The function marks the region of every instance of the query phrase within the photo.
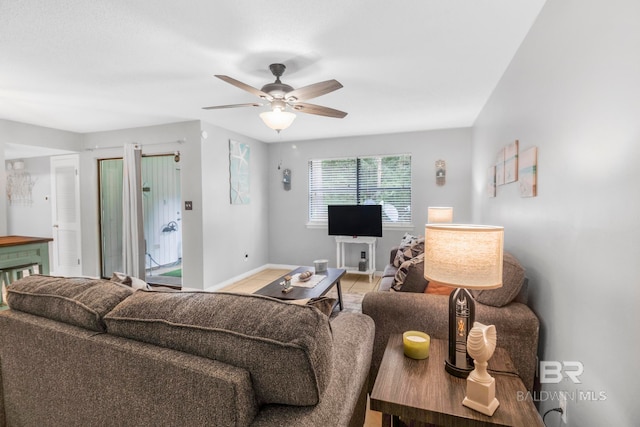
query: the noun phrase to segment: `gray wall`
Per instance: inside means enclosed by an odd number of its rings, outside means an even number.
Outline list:
[[[202,226],[202,240],[204,289],[215,289],[229,282],[232,278],[246,274],[268,263],[267,222],[269,200],[267,174],[267,144],[202,122],[202,129],[209,135],[202,143],[202,207],[203,211]],[[230,204],[229,159],[229,139],[250,145],[250,203],[245,205],[234,205]]]
[[[585,365],[580,385],[566,379],[556,385],[543,385],[544,392],[569,391],[568,424],[572,426],[636,426],[640,415],[636,366],[640,347],[638,304],[640,300],[640,229],[637,222],[640,217],[640,170],[637,166],[640,156],[640,33],[637,20],[640,15],[640,3],[635,0],[619,0],[604,2],[572,0],[549,0],[473,128],[473,214],[477,221],[505,225],[506,247],[524,263],[530,282],[532,307],[541,319],[540,359],[555,361],[580,361]],[[519,198],[517,183],[498,187],[496,199],[487,198],[484,193],[486,170],[493,163],[498,149],[519,138],[521,150],[531,146],[538,146],[538,198]],[[558,405],[557,396],[550,394],[541,404],[541,412]],[[607,400],[588,401],[584,398],[591,395]]]
[[[454,206],[454,222],[467,222],[471,220],[471,183],[470,129],[445,130],[396,134],[364,136],[272,144],[269,145],[269,161],[267,173],[269,180],[269,259],[271,263],[290,265],[312,265],[313,260],[321,258],[329,259],[329,266],[336,266],[336,246],[334,238],[327,235],[327,228],[308,228],[308,163],[309,159],[408,153],[412,155],[412,192],[413,228],[393,229],[383,229],[383,238],[378,239],[376,265],[377,271],[382,271],[389,258],[389,249],[398,244],[405,231],[423,236],[428,206]],[[444,159],[447,165],[447,175],[446,186],[437,186],[435,180],[435,160]],[[285,191],[282,182],[282,171],[285,167],[292,170],[292,183],[290,191]],[[348,245],[354,247],[350,249],[352,265],[359,256],[359,250],[366,250],[366,246]]]

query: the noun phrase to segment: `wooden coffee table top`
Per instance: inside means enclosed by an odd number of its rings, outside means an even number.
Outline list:
[[[326,276],[322,281],[312,288],[298,287],[294,287],[293,290],[287,293],[283,293],[281,284],[279,283],[283,281],[284,275],[257,291],[253,294],[268,296],[285,300],[291,300],[313,298],[319,297],[325,295],[346,273],[345,269],[328,268],[326,272],[319,273]],[[286,274],[292,275],[306,271],[314,271],[313,267],[302,266]]]
[[[389,339],[375,384],[370,397],[371,409],[412,420],[447,426],[544,426],[542,420],[516,371],[506,350],[498,347],[489,362],[489,368],[496,381],[496,397],[501,404],[492,417],[487,416],[462,405],[466,392],[466,379],[454,377],[445,371],[444,364],[448,348],[445,340],[431,339],[429,359],[417,360],[406,357],[403,352],[402,335],[396,334]]]

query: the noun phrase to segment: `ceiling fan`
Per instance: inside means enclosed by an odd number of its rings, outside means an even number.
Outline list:
[[[266,125],[278,132],[289,127],[295,118],[295,114],[285,111],[287,107],[300,112],[335,118],[343,118],[348,114],[342,111],[318,105],[302,102],[334,91],[343,87],[337,80],[329,80],[313,84],[296,89],[286,84],[281,82],[280,78],[287,67],[283,64],[275,63],[268,67],[276,78],[275,82],[269,83],[258,89],[225,75],[215,75],[215,77],[257,96],[266,102],[262,103],[249,103],[202,107],[206,110],[221,109],[241,107],[259,107],[269,104],[272,110],[259,114]]]

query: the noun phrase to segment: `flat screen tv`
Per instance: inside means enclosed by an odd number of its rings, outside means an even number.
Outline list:
[[[365,236],[382,237],[382,205],[328,205],[328,234],[340,236],[354,236],[352,237]]]

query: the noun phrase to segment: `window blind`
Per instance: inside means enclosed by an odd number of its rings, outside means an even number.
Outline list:
[[[309,222],[327,222],[327,205],[381,204],[383,208],[383,223],[392,224],[407,224],[411,222],[411,155],[401,155],[376,156],[336,159],[318,159],[309,161]]]

